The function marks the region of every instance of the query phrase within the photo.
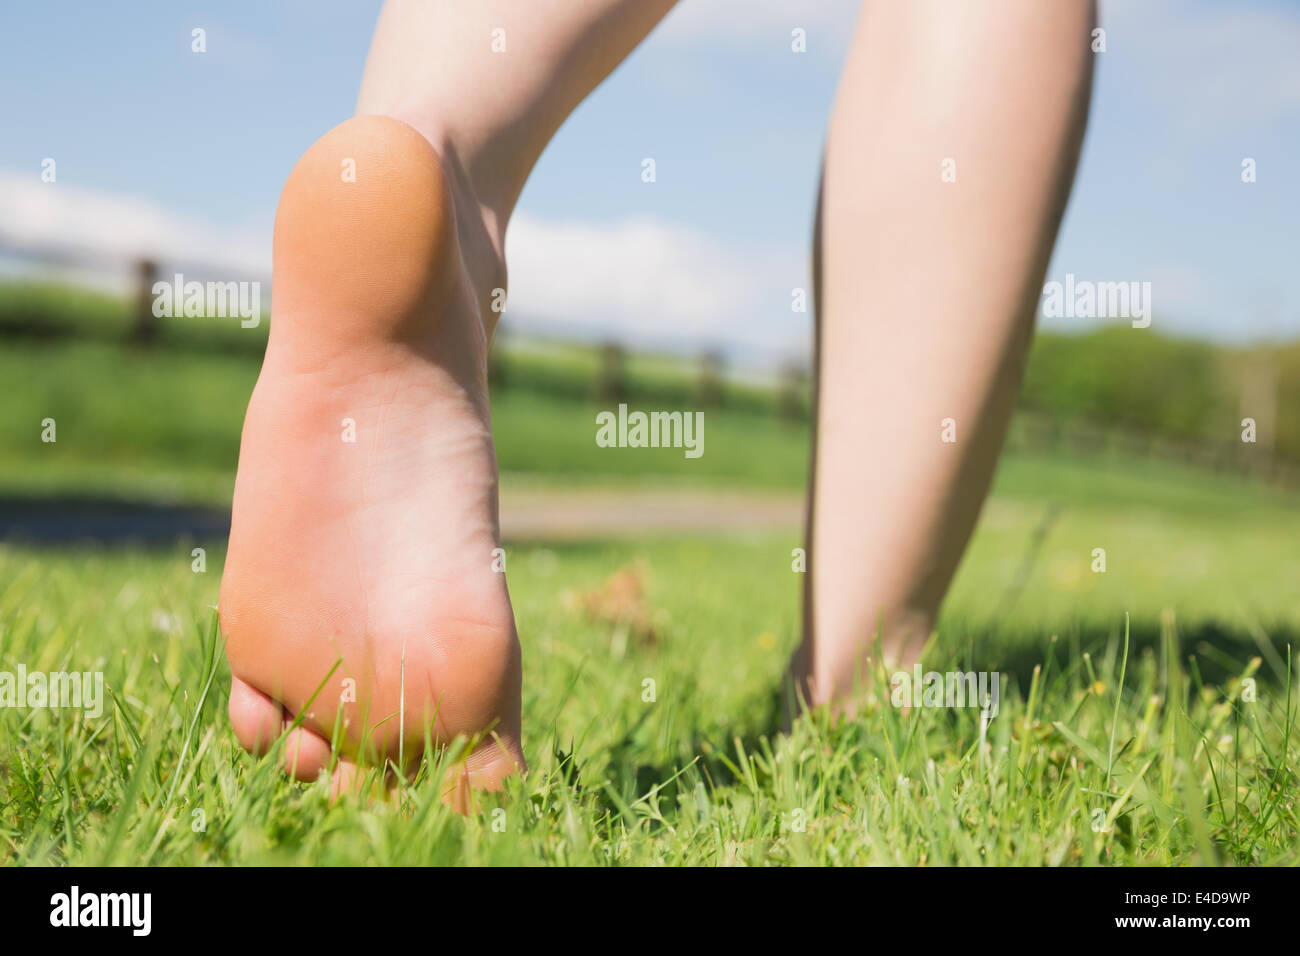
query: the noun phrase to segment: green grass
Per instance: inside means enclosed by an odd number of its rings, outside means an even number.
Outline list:
[[[0,408],[0,441],[6,453],[0,461],[0,487],[10,493],[87,494],[229,503],[242,417],[257,374],[257,360],[244,356],[177,351],[162,357],[95,340],[52,343],[18,340],[5,343],[0,358],[0,375],[10,388]],[[54,419],[56,442],[41,441],[45,420]]]
[[[782,736],[777,686],[798,633],[800,576],[790,569],[796,533],[508,548],[510,581],[525,651],[525,748],[533,771],[466,821],[441,806],[428,762],[396,806],[330,805],[322,787],[293,784],[238,749],[223,715],[230,677],[212,634],[222,543],[185,541],[157,549],[0,545],[0,671],[102,670],[113,697],[99,720],[57,710],[0,708],[0,860],[12,863],[210,864],[573,863],[1238,864],[1299,862],[1295,664],[1300,642],[1300,514],[1295,496],[1210,473],[1104,457],[1078,461],[1008,455],[927,655],[928,668],[1003,672],[1006,687],[983,742],[973,710],[897,710],[878,692],[855,721],[802,720]],[[34,288],[1,294],[0,493],[228,502],[242,416],[267,333],[202,319],[170,321],[152,352],[123,346],[123,305],[66,290]],[[611,455],[594,446],[596,353],[588,348],[510,348],[493,410],[504,483],[801,488],[806,473],[808,428],[778,421],[772,395],[733,385],[723,408],[706,413],[705,457],[687,461],[678,449]],[[624,625],[587,618],[569,598],[633,563],[643,566],[655,640],[638,640]],[[626,370],[634,407],[691,408],[691,370],[653,357],[631,356]],[[191,547],[208,548],[206,573],[191,571]],[[44,418],[56,419],[58,442],[40,441]],[[1106,573],[1092,572],[1095,548],[1106,549]]]
[[[525,748],[533,771],[465,820],[440,804],[429,765],[396,805],[329,804],[323,787],[285,782],[271,763],[241,753],[223,716],[229,677],[211,634],[221,552],[212,545],[206,574],[192,573],[189,541],[158,550],[0,548],[0,670],[102,669],[115,702],[98,721],[64,711],[0,709],[0,859],[18,863],[206,864],[806,864],[1293,864],[1300,862],[1294,650],[1300,623],[1297,564],[1300,510],[1254,487],[1166,470],[1014,460],[1005,467],[927,655],[935,670],[1001,670],[1007,684],[983,744],[974,710],[898,710],[878,696],[855,721],[802,720],[781,736],[776,688],[797,632],[800,577],[791,571],[791,535],[508,548],[508,569],[525,651]],[[658,639],[649,642],[577,611],[565,592],[597,588],[613,570],[640,561]],[[1093,547],[1107,548],[1107,573],[1090,571]],[[1241,700],[1245,676],[1258,682],[1254,702]],[[656,700],[642,700],[646,680],[655,681]]]
[[[85,495],[229,504],[243,414],[257,376],[261,351],[175,345],[148,352],[86,333],[74,341],[25,337],[4,340],[0,356],[0,380],[7,384],[0,411],[0,493]],[[634,455],[612,455],[595,444],[597,411],[615,406],[591,400],[580,377],[576,394],[557,393],[549,379],[563,376],[568,365],[550,350],[540,357],[527,352],[511,359],[510,384],[493,395],[493,417],[501,470],[571,483],[643,483],[664,480],[762,488],[798,488],[807,470],[807,425],[786,423],[748,398],[705,413],[704,456],[688,460],[681,449],[645,449]],[[632,408],[692,410],[687,387],[646,370],[634,376],[638,397],[630,400]],[[55,420],[55,442],[42,441],[47,418]]]

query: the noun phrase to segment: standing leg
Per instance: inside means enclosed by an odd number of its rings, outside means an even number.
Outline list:
[[[810,570],[805,585],[805,634],[792,666],[799,689],[815,704],[843,697],[864,677],[864,658],[880,632],[886,661],[910,667],[927,639],[990,484],[1021,377],[1041,287],[1081,146],[1091,85],[1090,33],[1096,17],[1092,0],[986,0],[975,5],[936,0],[866,0],[829,127],[817,237],[818,383],[814,471],[809,504]]]

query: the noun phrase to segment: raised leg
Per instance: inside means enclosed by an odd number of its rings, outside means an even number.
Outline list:
[[[336,787],[350,785],[362,764],[384,761],[407,773],[430,734],[437,743],[467,736],[480,742],[447,782],[448,799],[466,809],[472,787],[492,788],[525,764],[520,734],[521,653],[498,552],[497,477],[486,378],[494,289],[504,287],[504,232],[512,207],[536,158],[568,113],[625,56],[671,6],[671,0],[478,0],[462,3],[390,0],[380,18],[356,116],[330,131],[308,149],[287,181],[277,212],[274,251],[275,314],[265,359],[245,420],[219,613],[233,676],[229,710],[233,729],[246,748],[261,753],[287,728],[286,771],[306,781],[332,771]]]

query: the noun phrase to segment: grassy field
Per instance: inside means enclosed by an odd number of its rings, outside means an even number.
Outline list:
[[[112,495],[129,498],[229,504],[243,414],[257,375],[261,355],[174,347],[160,354],[91,338],[69,341],[21,338],[4,341],[0,356],[0,379],[6,383],[6,397],[0,405],[0,491],[18,494]],[[597,411],[613,407],[584,395],[555,395],[551,389],[519,384],[497,392],[492,406],[501,470],[563,480],[602,484],[669,480],[688,483],[709,482],[750,487],[800,487],[806,468],[807,425],[778,423],[772,412],[745,405],[708,411],[702,457],[688,461],[680,449],[647,449],[634,456],[609,455],[595,444]],[[515,360],[519,379],[530,383],[526,371],[562,375],[566,364],[553,356],[537,359],[522,355]],[[675,404],[632,404],[632,408],[687,408],[687,387],[679,385],[681,400]],[[56,442],[41,441],[46,419],[54,419]]]
[[[464,820],[438,800],[436,755],[392,805],[330,804],[322,786],[295,785],[238,749],[224,716],[229,677],[212,629],[224,542],[179,540],[157,548],[0,544],[0,672],[102,671],[111,696],[98,720],[68,710],[0,708],[0,861],[11,863],[212,864],[576,863],[581,864],[1235,864],[1300,862],[1296,655],[1300,643],[1300,499],[1265,486],[1164,464],[1097,455],[1079,461],[1021,454],[1007,457],[926,658],[929,669],[1001,672],[999,712],[983,731],[974,709],[894,708],[884,678],[856,721],[804,718],[782,735],[779,680],[798,635],[800,575],[791,570],[798,531],[508,547],[509,576],[525,652],[525,748],[532,772]],[[13,513],[36,501],[114,499],[228,504],[242,416],[267,332],[199,321],[167,324],[152,351],[125,346],[123,306],[65,290],[32,289],[1,294],[0,500]],[[687,461],[677,449],[612,455],[594,446],[596,352],[550,347],[510,350],[493,409],[504,486],[799,489],[805,479],[808,427],[778,419],[772,395],[731,385],[722,408],[708,411],[704,458]],[[632,356],[627,375],[637,397],[659,408],[689,407],[692,381],[680,365]],[[601,600],[613,575],[640,583],[619,602]],[[44,418],[56,419],[57,443],[41,442]],[[206,571],[192,570],[194,546],[207,548]]]
[[[936,670],[1000,670],[1006,685],[982,744],[976,711],[921,708],[904,713],[879,695],[854,722],[807,717],[780,735],[779,678],[797,635],[799,576],[790,569],[796,534],[509,548],[508,566],[525,652],[525,749],[533,771],[467,820],[452,815],[436,797],[437,768],[428,765],[394,805],[329,804],[323,786],[294,785],[238,749],[223,715],[229,676],[211,634],[222,553],[212,542],[206,574],[191,571],[191,541],[156,550],[0,546],[0,670],[103,670],[113,701],[98,721],[68,711],[0,709],[0,859],[15,863],[212,864],[776,864],[780,863],[1023,864],[1300,863],[1294,655],[1300,624],[1300,510],[1252,486],[1159,469],[1016,459],[1006,462],[927,659]],[[643,591],[626,613],[591,615],[588,600],[619,570],[643,577]],[[1097,546],[1107,548],[1107,573],[1089,569]]]

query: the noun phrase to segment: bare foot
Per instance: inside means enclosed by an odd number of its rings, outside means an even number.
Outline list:
[[[521,656],[505,579],[493,566],[498,541],[497,474],[486,383],[491,288],[478,288],[484,276],[501,276],[501,263],[470,261],[469,227],[457,214],[478,206],[458,191],[440,156],[421,134],[394,118],[367,115],[346,121],[316,142],[295,166],[280,199],[273,242],[275,310],[266,357],[244,421],[228,556],[220,594],[220,621],[234,678],[229,705],[232,727],[246,749],[262,754],[300,714],[285,751],[286,771],[310,781],[328,770],[337,718],[341,745],[334,786],[348,786],[361,762],[405,759],[408,769],[424,748],[427,731],[436,743],[487,734],[447,786],[463,809],[469,787],[496,788],[504,776],[524,767],[520,741]]]
[[[882,671],[886,678],[899,670],[908,671],[920,660],[932,630],[932,617],[920,612],[899,612],[890,617],[890,627],[882,633],[839,634],[810,636],[811,626],[805,622],[805,635],[788,664],[784,710],[784,725],[787,730],[803,708],[829,705],[835,713],[851,716],[857,713],[863,694],[872,693],[876,678]]]

